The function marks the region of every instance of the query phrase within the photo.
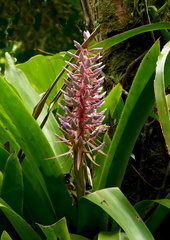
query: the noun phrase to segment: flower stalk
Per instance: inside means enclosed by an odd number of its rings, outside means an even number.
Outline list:
[[[97,110],[104,102],[103,98],[106,92],[102,92],[102,85],[105,77],[101,77],[101,72],[104,67],[100,61],[100,63],[96,63],[101,57],[99,53],[95,54],[100,49],[94,49],[88,50],[83,48],[78,42],[74,41],[75,46],[79,51],[79,55],[75,55],[72,53],[68,53],[75,59],[75,63],[66,62],[72,70],[72,71],[66,68],[65,69],[68,75],[68,79],[63,78],[67,86],[65,90],[61,90],[64,95],[63,103],[66,105],[60,104],[61,108],[65,111],[65,116],[58,115],[59,120],[60,124],[60,129],[64,136],[64,138],[56,134],[57,137],[71,147],[68,153],[72,153],[74,161],[74,170],[74,182],[78,198],[82,197],[86,191],[86,175],[88,167],[86,163],[86,158],[88,158],[94,163],[92,155],[93,151],[100,151],[100,148],[105,144],[99,142],[98,135],[104,130],[104,126],[101,127],[104,117],[104,111],[99,113]]]

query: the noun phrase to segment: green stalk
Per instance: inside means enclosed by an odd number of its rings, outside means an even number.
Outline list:
[[[74,182],[76,190],[77,198],[80,199],[81,197],[85,195],[86,187],[85,177],[84,172],[84,155],[83,148],[82,146],[80,147],[75,147],[74,152]]]

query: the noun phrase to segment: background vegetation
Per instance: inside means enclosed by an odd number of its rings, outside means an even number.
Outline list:
[[[84,29],[85,25],[83,18],[83,15],[81,11],[80,4],[78,0],[70,1],[72,0],[67,0],[61,3],[61,2],[57,0],[45,1],[47,0],[37,1],[28,0],[18,1],[11,1],[9,5],[9,1],[2,0],[0,3],[0,35],[1,67],[3,63],[2,57],[6,51],[13,53],[13,56],[17,58],[17,62],[23,62],[27,60],[31,57],[37,54],[43,54],[43,51],[48,53],[53,54],[60,51],[64,51],[73,48],[73,39],[78,40],[82,39],[82,33],[79,31]]]

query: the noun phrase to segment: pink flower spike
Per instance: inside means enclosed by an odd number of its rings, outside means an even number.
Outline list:
[[[103,63],[95,63],[101,58],[100,54],[91,53],[102,50],[98,48],[89,50],[82,47],[78,42],[74,41],[74,44],[78,50],[76,55],[69,53],[76,60],[75,63],[66,62],[69,67],[73,69],[73,72],[64,67],[69,79],[64,78],[65,84],[67,85],[66,89],[61,91],[64,95],[63,100],[63,105],[59,103],[64,112],[63,116],[58,114],[58,118],[60,127],[59,127],[64,137],[56,136],[63,142],[71,147],[69,152],[73,157],[73,166],[74,180],[76,192],[79,198],[85,194],[86,182],[85,176],[86,176],[85,170],[86,164],[86,155],[94,165],[95,163],[93,159],[93,152],[98,151],[102,153],[101,149],[104,143],[99,142],[98,138],[105,128],[106,127],[101,127],[103,121],[105,117],[104,114],[105,110],[98,112],[98,108],[104,103],[105,92],[102,91],[102,85],[105,77],[99,77],[104,67]]]

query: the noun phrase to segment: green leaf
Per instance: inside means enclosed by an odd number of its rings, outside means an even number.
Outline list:
[[[1,240],[12,240],[12,239],[6,231],[3,231],[2,235],[1,236]]]
[[[158,203],[163,206],[170,209],[170,199],[160,199],[161,200],[144,200],[140,202],[135,205],[135,208],[141,216],[143,216],[149,206],[154,203]],[[170,198],[170,194],[169,193],[169,198]]]
[[[103,166],[105,163],[105,157],[102,153],[98,152],[97,153],[95,160],[95,162],[100,166],[94,166],[94,175],[92,181],[93,179],[93,186],[96,191],[98,187],[98,182],[103,170]],[[108,151],[111,143],[111,140],[108,134],[106,132],[103,139],[104,144],[105,143],[101,150],[102,150],[106,155]]]
[[[0,198],[0,208],[2,211],[4,213],[11,223],[21,238],[23,240],[40,240],[40,239],[36,233],[33,230],[27,222],[26,224],[26,221],[14,211]]]
[[[122,92],[122,86],[119,84],[116,85],[116,86],[112,88],[112,89],[106,97],[105,100],[104,104],[98,109],[99,112],[105,109],[107,109],[106,120],[105,118],[106,125],[108,122],[108,118],[109,112],[112,117],[114,113],[117,105],[120,99]]]
[[[170,192],[165,199],[155,200],[146,200],[142,201],[135,205],[135,209],[142,215],[146,212],[148,207],[155,202],[160,204],[149,217],[146,221],[146,224],[151,232],[154,233],[156,230],[160,225],[165,218],[169,212],[170,206]]]
[[[121,234],[119,229],[118,231],[110,232],[105,232],[107,231],[103,232],[105,231],[99,233],[98,236],[98,240],[121,240],[121,235],[120,237]]]
[[[5,73],[6,78],[9,83],[13,86],[20,96],[27,107],[30,113],[32,114],[34,108],[39,101],[40,97],[31,86],[28,80],[24,74],[21,70],[15,67],[13,60],[10,55],[6,52],[7,65]],[[57,156],[68,151],[66,144],[58,142],[56,145],[56,143],[57,139],[55,135],[56,133],[60,135],[61,134],[58,128],[58,125],[53,115],[51,113],[48,119],[48,120],[43,128],[43,131],[51,146],[54,152],[44,158]],[[69,172],[71,164],[71,160],[69,163],[67,156],[62,156],[59,160],[57,164],[60,164],[60,166],[63,170],[63,172]],[[46,105],[44,109],[38,118],[37,121],[39,125],[41,124],[45,117],[47,113],[47,107]],[[37,77],[36,72],[34,66],[33,69],[29,67],[29,73],[31,77],[36,78],[39,80],[39,84],[41,85],[41,83],[42,79],[38,79],[38,75]],[[33,66],[38,65],[40,69],[40,67],[39,63],[34,60],[38,60],[37,58],[33,58],[33,62],[34,64],[31,63],[32,59],[29,60],[30,65]],[[53,75],[50,70],[47,75],[52,74],[52,80],[55,74],[54,73]],[[44,80],[42,81],[48,82],[48,77],[47,79],[43,79]],[[54,58],[52,62],[56,60]],[[22,68],[22,65],[19,66]],[[34,72],[35,76],[33,74]],[[30,81],[32,81],[31,78]]]
[[[57,54],[53,56],[46,56],[38,55],[31,58],[31,59],[24,63],[17,65],[17,68],[21,69],[26,76],[33,88],[39,93],[44,93],[49,87],[53,82],[58,75],[63,69],[63,68],[66,64],[60,54]],[[51,101],[62,86],[64,82],[62,78],[61,77],[52,91],[47,102],[48,104]],[[64,75],[66,76],[66,72]]]
[[[142,128],[154,105],[154,91],[153,87],[154,73],[159,52],[159,42],[157,41],[152,47],[146,55],[141,63],[134,80],[128,95],[126,102],[113,138],[106,156],[104,160],[102,171],[98,179],[97,189],[101,189],[105,187],[120,186],[130,157],[135,143],[138,136]]]
[[[170,94],[167,94],[166,96],[166,100],[169,112],[170,110]]]
[[[56,214],[52,203],[49,195],[46,189],[46,186],[44,186],[44,181],[43,177],[36,166],[33,166],[27,158],[26,157],[22,163],[23,172],[24,188],[26,189],[24,192],[24,204],[26,213],[25,214],[25,219],[30,223],[34,225],[36,221],[37,222],[44,224],[50,224],[56,221]]]
[[[74,219],[76,215],[75,210],[75,206],[72,205],[72,201],[65,185],[64,180],[63,174],[60,167],[58,163],[55,159],[48,160],[44,160],[44,159],[55,155],[46,137],[26,107],[21,99],[5,80],[0,76],[0,89],[2,90],[2,94],[0,94],[0,103],[7,114],[15,126],[22,137],[22,142],[21,140],[20,145],[29,160],[29,163],[34,170],[33,172],[39,176],[41,176],[40,181],[42,187],[44,192],[48,197],[48,193],[50,197],[48,203],[47,208],[51,209],[51,202],[53,205],[53,212],[55,209],[58,219],[67,215],[70,220],[71,224],[75,224],[75,219]],[[29,198],[31,199],[32,194]],[[60,205],[60,208],[57,207]]]
[[[17,129],[9,117],[6,113],[4,109],[3,109],[1,105],[0,106],[0,124],[3,135],[2,138],[3,143],[7,142],[8,140],[9,144],[10,152],[13,152],[19,150],[20,148],[18,144],[18,142],[23,142],[22,139],[22,138]]]
[[[0,145],[4,147],[11,152],[14,152],[15,150],[19,150],[19,147],[16,142],[12,135],[5,125],[1,122],[0,123]],[[9,149],[6,148],[9,146]]]
[[[101,208],[115,220],[125,232],[130,240],[137,240],[135,239],[142,240],[151,240],[155,239],[153,237],[140,217],[136,211],[126,198],[118,188],[107,188],[109,189],[105,189],[97,191],[93,193],[89,194],[82,199],[83,201],[88,200],[92,202]]]
[[[101,231],[108,231],[109,218],[108,214],[96,205],[89,201],[84,200],[84,198],[81,198],[79,202],[78,213],[78,228],[77,233],[91,239],[93,239],[97,233],[98,234]]]
[[[170,115],[167,103],[165,91],[164,71],[165,65],[166,60],[170,50],[170,42],[168,42],[164,47],[160,54],[158,58],[156,70],[156,74],[154,83],[155,95],[158,112],[159,119],[163,134],[165,139],[166,145],[168,149],[169,155],[170,153]]]
[[[91,46],[91,48],[102,48],[102,51],[106,50],[115,45],[119,43],[136,35],[147,32],[156,30],[165,29],[169,29],[170,27],[170,23],[154,23],[156,24],[151,24],[142,26],[128,31],[122,33],[102,41]]]
[[[0,170],[0,194],[1,196],[1,191],[3,179],[3,174]]]
[[[39,224],[38,225],[43,232],[47,239],[48,240],[54,240],[58,239],[63,240],[71,240],[67,225],[66,220],[67,219],[63,218],[56,223],[52,225],[48,226],[43,226]]]
[[[3,173],[5,166],[6,162],[10,154],[9,155],[9,151],[8,153],[4,148],[0,147],[0,158],[1,156],[0,165],[0,171],[2,171]]]
[[[23,182],[22,169],[18,159],[16,153],[12,153],[8,158],[5,166],[4,175],[1,192],[1,198],[6,201],[7,204],[17,213],[22,216],[23,212],[23,199],[24,189]]]
[[[91,240],[87,238],[80,235],[74,234],[72,234],[70,233],[71,240]]]
[[[24,181],[24,185],[27,190],[24,195],[25,197],[25,202],[30,213],[33,213],[33,217],[36,222],[38,221],[39,222],[48,224],[54,222],[56,219],[55,214],[53,208],[50,203],[48,194],[46,190],[44,191],[45,186],[44,181],[39,169],[36,164],[34,160],[28,162],[27,158],[26,157],[22,163]],[[19,145],[24,149],[28,149],[20,134],[15,126],[2,107],[0,105],[0,115],[1,121],[5,124],[4,129],[7,133],[5,139],[8,139],[10,144],[10,149],[11,147],[11,141],[13,141],[16,147],[15,149],[13,145],[12,145],[14,149],[19,150]],[[10,155],[3,148],[1,153],[1,147],[0,149],[1,160],[0,163],[0,170],[3,171],[6,163],[7,157]],[[3,155],[2,155],[4,151],[8,154],[6,158],[3,158]],[[29,160],[33,157],[29,156]],[[44,209],[41,212],[40,209]],[[33,198],[30,196],[34,196],[34,198]],[[38,208],[36,207],[39,206]]]

